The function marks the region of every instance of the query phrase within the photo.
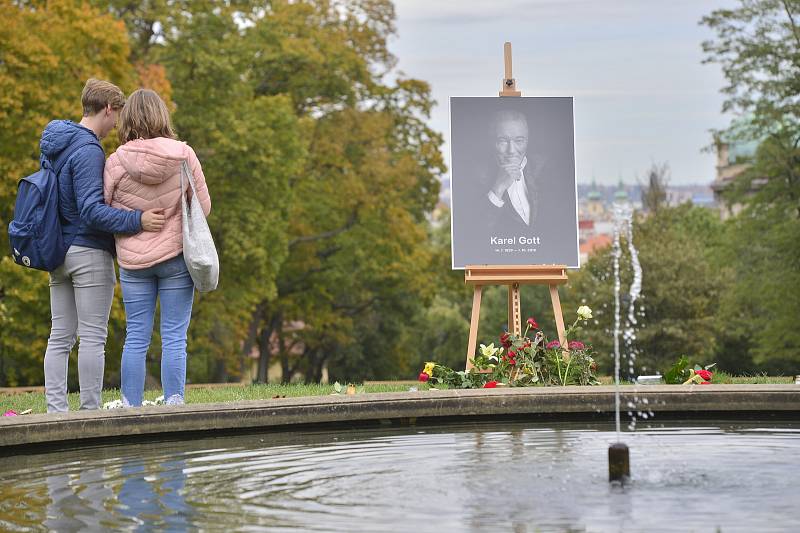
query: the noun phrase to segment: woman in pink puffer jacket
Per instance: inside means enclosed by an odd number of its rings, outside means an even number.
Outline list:
[[[115,235],[116,247],[127,323],[121,368],[121,390],[123,406],[140,406],[143,399],[146,354],[149,349],[157,298],[161,305],[160,321],[162,342],[161,378],[166,404],[183,404],[186,372],[186,339],[192,309],[194,286],[182,256],[181,163],[186,160],[194,176],[199,201],[206,216],[210,213],[211,202],[200,163],[191,147],[175,139],[166,105],[154,91],[141,89],[131,94],[120,114],[119,135],[122,145],[107,159],[104,176],[105,203],[121,209],[163,209],[167,221],[162,231],[128,235]]]

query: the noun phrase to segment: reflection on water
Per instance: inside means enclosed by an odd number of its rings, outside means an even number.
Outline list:
[[[625,437],[630,447],[633,483],[624,489],[607,485],[607,445],[615,439],[612,424],[540,424],[505,422],[396,429],[367,429],[347,432],[269,433],[181,442],[99,447],[4,459],[0,465],[0,530],[129,530],[244,529],[344,531],[488,531],[717,531],[791,531],[797,525],[795,510],[800,497],[797,480],[800,475],[800,423],[713,423],[665,427],[655,423]]]

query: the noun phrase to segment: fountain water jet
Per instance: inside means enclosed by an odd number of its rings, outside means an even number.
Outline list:
[[[638,258],[638,254],[633,244],[632,220],[633,216],[632,206],[627,202],[615,202],[613,207],[614,223],[613,252],[612,250],[614,277],[614,345],[615,365],[614,369],[615,377],[615,421],[617,442],[609,446],[609,480],[623,483],[630,477],[629,452],[627,445],[621,442],[620,433],[620,390],[619,386],[620,356],[619,338],[620,334],[620,281],[619,262],[621,255],[621,234],[625,229],[634,275],[628,294],[628,312],[626,328],[623,335],[629,356],[629,372],[633,374],[634,356],[631,345],[634,338],[634,327],[637,322],[635,315],[635,303],[641,293],[642,279],[642,272]]]

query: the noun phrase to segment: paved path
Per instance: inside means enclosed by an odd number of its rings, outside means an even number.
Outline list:
[[[287,430],[297,426],[337,423],[387,423],[432,422],[436,419],[507,416],[547,419],[590,417],[613,420],[614,406],[614,388],[609,386],[590,387],[540,387],[501,389],[455,390],[320,396],[177,406],[161,406],[103,411],[88,411],[0,418],[0,454],[20,452],[33,444],[73,446],[86,439],[99,440],[127,438],[154,439],[165,434],[184,434],[188,439],[198,432],[211,433],[221,431],[253,430],[273,428]],[[700,416],[769,418],[777,416],[800,420],[800,385],[736,385],[678,386],[622,387],[623,418],[627,403],[646,398],[648,403],[641,408],[672,417]]]

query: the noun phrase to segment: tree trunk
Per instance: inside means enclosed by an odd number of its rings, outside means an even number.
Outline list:
[[[255,343],[258,332],[258,327],[263,319],[264,315],[265,303],[263,302],[257,306],[253,313],[248,329],[248,334],[243,344],[242,351],[240,355],[240,374],[242,377],[250,375],[250,354]]]
[[[290,368],[289,350],[285,348],[282,324],[278,326],[277,333],[282,374],[282,383],[290,383],[294,369]]]
[[[216,358],[213,382],[220,383],[226,383],[228,380],[228,375],[224,357],[218,357]]]
[[[271,329],[266,325],[260,330],[259,341],[259,356],[258,365],[257,382],[264,384],[268,383],[268,372],[270,363],[271,349],[269,340],[271,335]]]
[[[306,380],[310,383],[321,383],[322,371],[326,358],[322,354],[322,350],[317,349],[307,354],[308,366],[305,373]]]
[[[264,326],[261,331],[259,337],[259,361],[257,381],[260,383],[268,383],[268,373],[271,360],[271,347],[270,342],[271,336],[276,327],[282,322],[282,313],[278,312],[272,318],[269,323]]]

